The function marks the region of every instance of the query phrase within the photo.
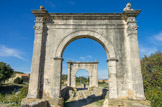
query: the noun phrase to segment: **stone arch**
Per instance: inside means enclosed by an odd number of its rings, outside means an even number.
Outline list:
[[[90,82],[89,86],[91,87],[96,86],[94,87],[98,87],[98,63],[97,61],[93,62],[73,62],[69,61],[67,62],[68,64],[68,86],[72,87],[76,87],[76,74],[80,69],[84,69],[88,71],[90,79],[89,84]]]
[[[79,70],[84,70],[88,72],[89,76],[91,76],[92,75],[89,69],[85,68],[79,68],[74,72],[75,74],[73,75],[76,75]]]
[[[88,30],[79,30],[81,31],[76,31],[69,34],[64,38],[62,39],[57,48],[54,56],[57,57],[62,57],[62,55],[65,49],[72,41],[82,38],[87,38],[92,39],[96,41],[100,44],[102,45],[106,52],[108,58],[111,59],[117,59],[117,54],[115,49],[111,41],[107,39],[106,39],[102,36],[103,35],[99,33],[94,31]]]
[[[144,92],[141,70],[139,52],[137,34],[137,29],[136,18],[141,10],[134,10],[129,6],[126,7],[122,13],[48,13],[48,11],[41,6],[41,10],[32,10],[32,12],[36,18],[34,29],[35,29],[35,36],[34,43],[32,64],[31,71],[28,94],[27,98],[46,98],[44,99],[50,98],[53,102],[53,98],[60,99],[61,95],[60,94],[61,87],[60,86],[61,82],[62,62],[62,55],[66,46],[73,41],[80,38],[89,38],[94,40],[101,44],[104,48],[106,52],[108,58],[109,80],[109,99],[128,99],[143,100],[145,99]],[[126,72],[124,76],[118,77],[122,72]],[[105,34],[100,33],[96,32],[96,29],[101,32],[105,32]],[[113,39],[112,42],[106,35]],[[92,31],[88,29],[94,30]],[[55,49],[52,51],[50,50]]]
[[[74,72],[75,74],[74,73],[75,77],[78,77],[76,76],[79,71],[80,73],[80,70],[85,70],[87,73],[88,71],[89,77],[90,78],[92,74],[89,69],[85,68],[80,68],[79,70],[79,68]],[[89,87],[90,85],[90,79],[89,81]],[[76,81],[76,80],[75,78],[75,83]]]
[[[61,65],[59,65],[60,71],[54,71],[57,72],[62,72],[61,69],[62,63],[62,56],[65,49],[72,41],[82,38],[87,38],[92,39],[96,41],[102,45],[106,52],[108,64],[109,76],[109,87],[110,93],[109,91],[109,96],[112,96],[109,98],[116,98],[118,97],[117,92],[118,87],[117,86],[117,80],[116,75],[117,71],[116,73],[117,64],[116,64],[118,60],[117,53],[111,40],[107,39],[101,34],[97,32],[89,30],[78,30],[80,31],[76,31],[71,33],[64,37],[58,45],[54,54],[54,68],[59,67],[56,65],[60,64],[61,64]],[[56,96],[55,94],[54,96]],[[58,95],[59,97],[59,94]]]

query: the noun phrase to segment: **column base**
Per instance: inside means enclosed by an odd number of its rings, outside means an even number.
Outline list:
[[[39,99],[34,98],[36,99],[32,98],[34,99],[25,98],[23,99],[22,99],[21,103],[21,107],[64,107],[64,99],[62,98],[57,98],[49,99],[51,98],[45,99],[47,98]]]
[[[109,99],[105,99],[103,106],[104,107],[151,107],[151,102],[147,100],[120,100],[118,99],[114,100],[116,99],[111,100]]]

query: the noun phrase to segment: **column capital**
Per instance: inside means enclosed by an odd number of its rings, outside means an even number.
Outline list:
[[[111,59],[107,59],[106,62],[112,61],[116,61],[117,63],[118,59],[116,58],[109,58]]]
[[[61,57],[56,57],[52,58],[55,60],[59,60],[63,61],[64,59]]]

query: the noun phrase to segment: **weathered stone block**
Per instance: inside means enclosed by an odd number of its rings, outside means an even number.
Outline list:
[[[22,100],[21,103],[21,107],[48,107],[47,104],[48,106],[48,102],[46,100],[42,99],[26,99],[26,98]]]

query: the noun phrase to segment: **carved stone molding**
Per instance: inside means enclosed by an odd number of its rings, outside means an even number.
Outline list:
[[[44,22],[44,18],[42,17],[36,17],[35,23],[43,23]]]
[[[61,57],[55,57],[52,59],[57,60],[63,60],[61,61],[65,60]]]
[[[34,26],[35,32],[36,33],[43,33],[43,26]]]

